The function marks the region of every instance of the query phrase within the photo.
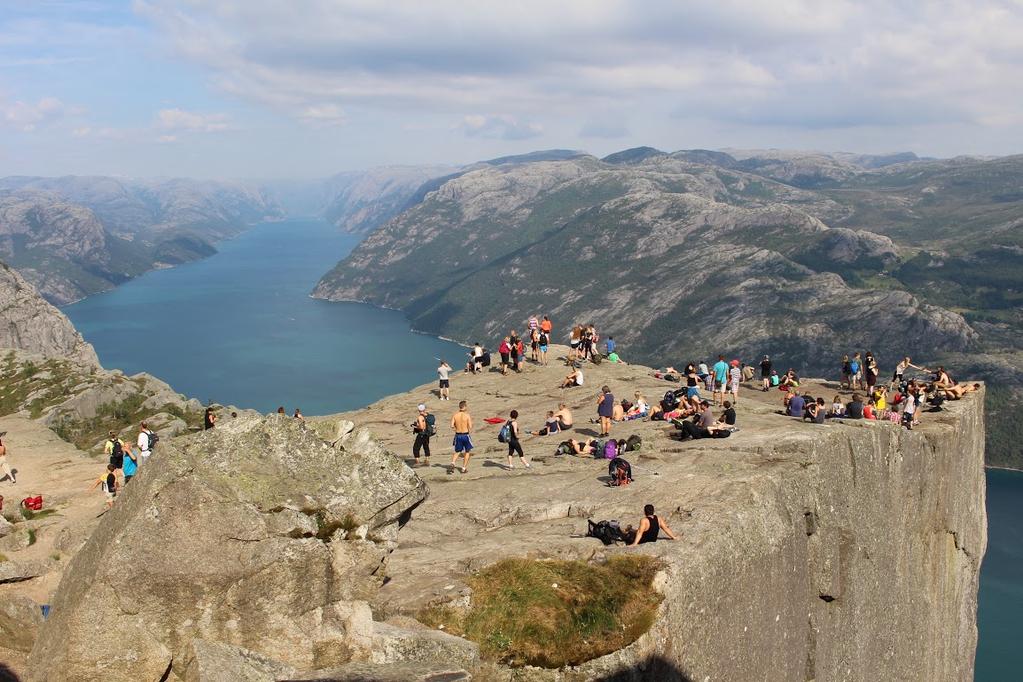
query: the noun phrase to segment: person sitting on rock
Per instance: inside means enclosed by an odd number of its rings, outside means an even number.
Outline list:
[[[558,419],[555,415],[554,411],[548,411],[544,427],[537,431],[531,432],[531,435],[540,436],[545,436],[551,434],[557,433],[561,431]]]
[[[651,504],[644,505],[644,517],[641,521],[630,546],[657,541],[662,530],[669,540],[677,539],[667,523],[657,517],[655,513],[655,507]]]
[[[561,431],[566,431],[572,429],[574,420],[571,410],[568,407],[566,403],[560,403],[557,411],[553,414],[558,420],[559,427]]]
[[[721,415],[718,419],[718,423],[733,427],[736,423],[736,412],[734,407],[730,401],[726,400],[723,405],[725,408]]]
[[[650,406],[644,395],[639,390],[634,393],[635,402],[632,405],[626,412],[624,418],[627,420],[641,419],[647,416],[650,412]]]
[[[851,419],[863,419],[864,415],[864,405],[862,401],[862,397],[857,393],[854,393],[851,398],[850,402],[845,406],[845,417]]]
[[[561,388],[567,388],[577,386],[582,386],[584,383],[583,370],[579,367],[575,367],[573,372],[565,377],[561,385]]]
[[[833,401],[830,412],[826,415],[830,418],[842,418],[845,414],[845,406],[842,401],[840,395],[834,395]]]

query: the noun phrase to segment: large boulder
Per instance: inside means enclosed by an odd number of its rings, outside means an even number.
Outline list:
[[[378,590],[397,526],[427,495],[425,483],[401,461],[374,443],[331,446],[300,420],[276,417],[244,417],[224,421],[215,429],[164,445],[128,486],[65,573],[29,661],[33,679],[52,681],[102,678],[105,682],[161,680],[169,671],[183,678],[191,659],[195,639],[232,645],[298,669],[318,669],[369,658],[375,629],[366,600]]]

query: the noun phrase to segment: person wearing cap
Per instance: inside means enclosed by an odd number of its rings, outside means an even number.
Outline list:
[[[730,364],[728,383],[728,391],[732,396],[732,404],[736,404],[737,400],[739,387],[742,377],[739,359],[733,359]],[[724,396],[722,396],[722,402],[724,402]]]
[[[765,392],[769,391],[770,387],[770,378],[772,373],[773,365],[768,355],[765,354],[762,361],[760,363],[760,371],[762,382],[762,390]]]
[[[430,450],[430,440],[434,430],[435,418],[429,413],[425,404],[417,405],[418,413],[415,421],[412,425],[413,431],[415,438],[413,446],[413,456],[417,467],[420,462],[420,451],[424,454],[424,466],[429,466]]]

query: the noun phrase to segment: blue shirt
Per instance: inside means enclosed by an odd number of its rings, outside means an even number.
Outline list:
[[[615,349],[616,345],[614,339],[608,339],[606,342],[606,346],[607,354],[610,355]]]
[[[803,397],[795,394],[790,400],[788,408],[789,414],[791,416],[803,418],[805,409],[805,402]]]
[[[713,367],[716,383],[722,384],[726,382],[728,370],[728,364],[722,360],[719,360]]]
[[[122,467],[123,475],[127,477],[134,476],[137,470],[137,462],[125,453]]]

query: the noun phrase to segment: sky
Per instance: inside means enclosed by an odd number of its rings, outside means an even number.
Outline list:
[[[491,0],[0,0],[0,176],[85,174],[302,179],[381,165],[437,163],[455,164],[541,149],[580,149],[599,155],[644,144],[668,151],[693,148],[773,148],[880,153],[910,150],[926,156],[1003,155],[1023,152],[1023,4],[1020,0],[956,2],[822,1]]]

